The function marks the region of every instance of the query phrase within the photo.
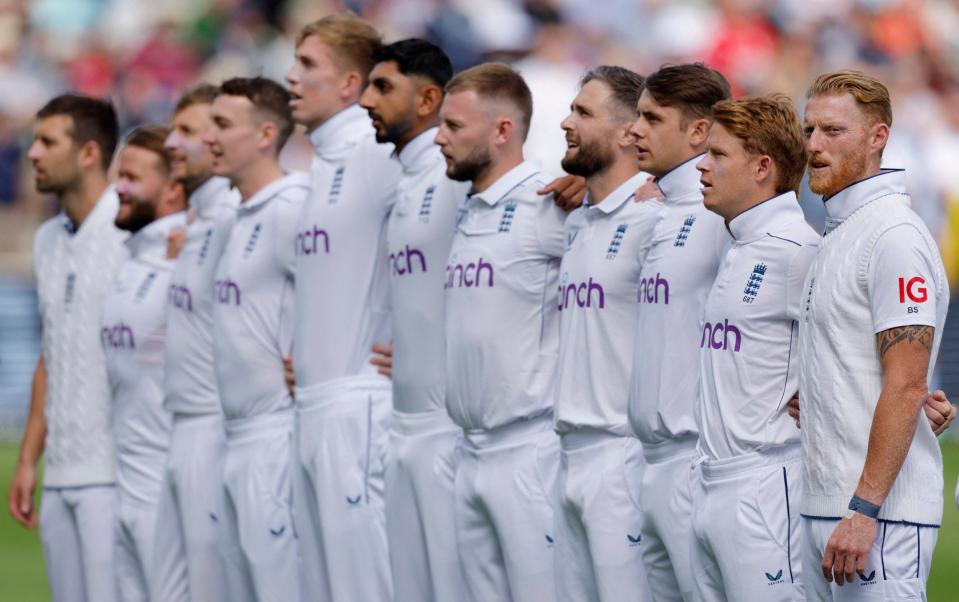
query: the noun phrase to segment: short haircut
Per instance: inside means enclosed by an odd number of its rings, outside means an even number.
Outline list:
[[[258,76],[250,78],[232,78],[222,83],[219,89],[219,94],[245,97],[253,104],[256,110],[275,123],[278,129],[278,135],[277,152],[282,149],[294,129],[294,122],[289,104],[291,96],[285,88],[276,82],[267,78]]]
[[[298,34],[296,40],[297,47],[310,36],[315,36],[332,49],[336,61],[341,69],[355,69],[360,73],[365,86],[368,76],[374,64],[373,54],[382,43],[382,38],[378,31],[369,23],[350,11],[342,11],[325,16],[304,26]]]
[[[634,118],[637,104],[645,84],[645,80],[640,74],[619,66],[602,65],[589,70],[582,78],[580,83],[581,87],[592,81],[600,81],[607,85],[612,91],[612,98],[619,107],[625,120]]]
[[[461,72],[452,78],[447,84],[445,90],[447,94],[469,91],[475,92],[479,97],[489,100],[510,102],[520,112],[522,121],[521,137],[524,142],[529,129],[533,109],[531,92],[522,77],[508,65],[504,63],[493,62],[481,64]]]
[[[378,47],[373,56],[374,64],[390,61],[395,62],[400,73],[409,76],[419,76],[424,77],[443,89],[451,78],[453,73],[452,65],[449,58],[441,48],[430,42],[419,38],[409,38]]]
[[[215,98],[219,93],[219,87],[208,83],[201,83],[186,90],[180,97],[175,106],[174,115],[194,105],[203,104],[212,104]]]
[[[879,80],[859,71],[851,70],[840,70],[819,75],[807,91],[807,99],[815,96],[851,94],[863,112],[877,121],[891,127],[893,119],[889,90]]]
[[[170,127],[162,125],[144,125],[136,128],[125,138],[125,146],[131,146],[141,148],[157,155],[160,159],[165,171],[169,172],[171,165],[171,158],[165,146],[165,141],[171,130]]]
[[[741,140],[745,150],[754,156],[767,155],[773,159],[777,169],[776,193],[781,193],[798,190],[806,164],[805,139],[802,125],[790,99],[784,95],[775,94],[759,97],[722,101],[713,106],[713,123],[721,125],[734,136]]]
[[[110,101],[72,93],[68,93],[53,98],[37,112],[37,118],[42,119],[58,115],[64,115],[72,118],[73,126],[70,135],[76,147],[81,147],[91,141],[97,144],[101,153],[101,165],[104,171],[109,168],[119,137],[118,119],[114,107]]]
[[[646,89],[658,104],[679,109],[682,114],[684,123],[697,119],[710,118],[713,104],[731,98],[731,88],[725,77],[719,72],[698,62],[675,65],[665,65],[647,77],[645,83]]]

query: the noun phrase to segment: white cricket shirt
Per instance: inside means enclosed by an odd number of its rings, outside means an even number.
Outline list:
[[[169,298],[167,330],[164,407],[170,412],[195,415],[219,413],[221,409],[217,386],[214,359],[213,319],[215,270],[235,219],[239,196],[225,178],[211,177],[191,194],[189,201],[196,218],[187,227],[185,244],[174,266],[168,290]]]
[[[798,354],[799,316],[805,278],[820,238],[807,223],[794,192],[789,192],[769,199],[736,216],[727,226],[732,240],[705,303],[704,319],[699,341],[701,368],[701,399],[699,417],[700,450],[711,460],[726,459],[756,451],[799,441],[800,433],[786,411],[786,403],[798,388]]]
[[[110,393],[103,349],[100,342],[100,319],[104,302],[120,264],[129,256],[123,241],[129,236],[113,224],[120,203],[113,187],[108,187],[78,230],[74,228],[66,214],[62,213],[48,220],[38,229],[33,245],[33,269],[42,324],[42,346],[47,378],[47,390],[44,407],[46,423],[44,482],[45,487],[69,487],[113,483],[115,479],[114,447],[112,434]]]
[[[376,368],[369,363],[373,343],[387,343],[390,339],[390,325],[388,291],[390,270],[386,240],[386,227],[401,171],[399,163],[391,158],[393,145],[377,143],[367,113],[356,104],[337,114],[309,134],[316,150],[311,169],[312,192],[304,206],[292,239],[295,245],[297,278],[294,359],[297,387],[306,388],[340,377],[376,374]]]
[[[558,352],[558,311],[555,295],[561,258],[565,247],[563,225],[567,214],[548,198],[537,195],[536,191],[553,179],[535,163],[527,161],[510,170],[485,191],[469,196],[454,237],[446,269],[447,408],[453,421],[465,429],[493,429],[515,421],[548,414],[553,406],[553,388]]]
[[[390,299],[392,312],[393,358],[393,403],[396,410],[407,414],[445,409],[446,394],[445,345],[445,268],[455,230],[457,213],[463,204],[469,189],[469,183],[453,181],[446,177],[446,165],[438,146],[433,142],[437,129],[433,128],[422,133],[404,147],[398,157],[403,169],[389,221],[387,234],[390,266]]]
[[[152,505],[158,502],[172,425],[172,415],[163,408],[163,396],[167,293],[173,261],[166,258],[167,237],[171,230],[185,225],[185,212],[180,212],[154,221],[131,236],[126,243],[131,255],[121,266],[103,309],[100,337],[104,349],[113,403],[113,433],[116,447],[118,488],[123,496]]]
[[[714,280],[723,250],[729,239],[724,220],[704,207],[698,170],[694,169],[700,155],[681,164],[656,181],[665,196],[664,206],[640,275],[637,299],[639,305],[628,412],[631,429],[644,444],[656,444],[676,438],[696,435],[698,431],[695,416],[699,395],[699,343],[702,330],[702,313],[706,295]]]
[[[214,344],[217,379],[224,416],[227,420],[266,414],[291,407],[292,401],[285,382],[283,360],[291,351],[293,334],[294,248],[292,242],[299,224],[303,204],[309,193],[309,177],[303,173],[290,173],[266,186],[238,206],[236,219],[217,267],[214,284]]]
[[[568,216],[565,227],[566,250],[561,263],[557,302],[560,319],[560,345],[555,414],[557,431],[561,434],[585,427],[608,431],[621,436],[628,436],[627,400],[638,309],[636,298],[640,272],[662,205],[656,201],[634,203],[634,193],[646,180],[649,174],[639,173],[622,184],[597,205],[586,203]]]

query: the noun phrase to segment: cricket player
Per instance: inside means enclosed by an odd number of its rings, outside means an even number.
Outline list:
[[[798,514],[801,462],[799,431],[786,412],[786,404],[798,385],[797,339],[804,280],[820,238],[807,223],[795,195],[804,171],[805,157],[803,129],[789,99],[781,95],[716,103],[705,155],[698,161],[705,207],[724,219],[730,242],[704,306],[702,332],[699,340],[701,389],[698,417],[701,480],[694,486],[692,524],[692,564],[697,601],[767,600],[796,601],[804,599],[800,553],[800,519]]]
[[[214,284],[214,350],[218,389],[225,421],[226,445],[223,473],[225,493],[222,516],[218,518],[226,561],[241,571],[240,578],[229,580],[229,600],[294,601],[299,599],[299,560],[292,518],[290,470],[293,421],[291,396],[285,380],[284,359],[291,351],[293,332],[294,236],[309,187],[308,177],[301,173],[284,173],[276,159],[294,127],[289,110],[289,93],[276,82],[258,77],[232,79],[223,83],[211,109],[214,126],[203,136],[213,155],[213,174],[227,177],[242,197],[235,221],[216,269]]]
[[[630,425],[642,443],[646,466],[638,500],[643,511],[642,540],[639,544],[655,600],[692,600],[694,588],[690,560],[691,485],[694,477],[698,429],[694,413],[699,394],[699,347],[703,304],[718,269],[721,255],[730,238],[722,219],[704,207],[696,163],[705,150],[713,104],[730,97],[729,85],[721,74],[699,63],[665,66],[648,76],[637,106],[638,116],[632,128],[640,168],[656,177],[656,182],[665,196],[663,209],[640,273],[638,295],[639,304],[628,410]]]
[[[874,78],[853,70],[821,74],[810,87],[804,118],[810,189],[823,196],[827,214],[826,231],[808,275],[802,299],[799,347],[799,385],[802,407],[803,488],[800,510],[803,516],[802,552],[808,600],[923,599],[943,509],[942,458],[933,432],[917,424],[938,350],[950,294],[937,246],[919,217],[910,208],[903,170],[881,169],[881,157],[889,135],[893,112],[887,88]]]
[[[158,522],[158,507],[173,418],[163,407],[165,328],[167,293],[173,261],[168,255],[167,242],[171,231],[185,224],[186,199],[182,185],[171,177],[170,162],[163,144],[170,130],[163,126],[145,126],[134,130],[128,137],[118,156],[118,177],[116,185],[120,206],[115,222],[118,228],[132,233],[126,241],[131,256],[121,266],[105,302],[101,319],[101,340],[104,350],[113,403],[113,426],[117,463],[117,499],[114,561],[118,600],[134,602],[150,600],[156,575],[154,568],[157,555],[178,556],[179,550],[156,546],[155,533],[168,527]]]
[[[454,422],[464,430],[464,443],[455,483],[456,541],[467,587],[467,601],[544,601],[556,599],[552,547],[555,543],[552,503],[558,460],[558,439],[552,429],[552,391],[558,348],[558,310],[554,294],[559,282],[559,264],[565,247],[563,231],[565,211],[535,193],[552,179],[523,158],[522,149],[532,109],[530,91],[521,77],[505,64],[490,62],[455,75],[447,85],[436,142],[442,149],[450,179],[471,182],[471,192],[455,233],[446,269],[447,409]]]
[[[445,268],[456,225],[456,215],[467,195],[469,183],[449,180],[441,151],[435,142],[444,87],[453,74],[449,59],[440,48],[425,40],[407,39],[380,47],[374,54],[375,64],[359,104],[369,112],[378,141],[392,143],[402,170],[387,228],[390,269],[390,302],[392,314],[392,351],[383,349],[386,360],[392,352],[393,408],[390,436],[390,460],[386,472],[385,504],[394,599],[426,601],[462,600],[465,594],[457,553],[453,499],[456,456],[461,430],[451,421],[446,410],[445,323]]]
[[[35,181],[38,191],[55,195],[63,212],[45,222],[36,233],[33,250],[33,266],[43,330],[42,353],[34,376],[29,414],[15,474],[9,492],[9,508],[15,520],[32,529],[38,523],[53,602],[109,602],[115,600],[113,545],[116,471],[111,423],[111,401],[104,354],[100,341],[100,315],[116,271],[129,254],[123,242],[128,235],[114,225],[119,203],[107,175],[118,137],[117,117],[110,102],[67,93],[51,100],[38,112],[34,140],[27,154],[36,172]],[[43,500],[38,514],[34,504],[37,462],[46,450]]]
[[[560,436],[561,456],[555,512],[557,599],[575,602],[622,600],[626,591],[633,600],[652,600],[641,556],[641,510],[637,502],[643,462],[641,443],[628,431],[627,401],[638,306],[636,300],[640,269],[662,206],[659,202],[633,203],[635,192],[649,176],[640,172],[632,136],[628,133],[643,86],[643,77],[622,67],[601,66],[588,71],[561,127],[566,131],[567,149],[561,165],[567,173],[584,177],[587,187],[586,203],[567,217],[558,293],[560,340],[554,427]]]
[[[201,138],[213,124],[211,108],[219,88],[204,83],[185,92],[176,105],[166,146],[170,158],[172,175],[186,189],[190,212],[184,243],[171,275],[168,290],[164,408],[172,414],[173,426],[159,515],[158,545],[179,549],[177,557],[157,557],[154,599],[174,602],[181,600],[227,601],[227,583],[216,529],[222,512],[222,464],[225,447],[225,436],[214,362],[214,272],[236,215],[238,197],[227,179],[212,175],[213,154]]]
[[[390,382],[371,362],[373,344],[389,344],[390,326],[388,291],[390,267],[386,242],[386,228],[402,168],[392,157],[393,145],[378,143],[367,113],[358,104],[381,39],[373,27],[351,13],[336,13],[305,26],[298,36],[294,65],[286,76],[292,93],[291,108],[294,119],[305,126],[316,150],[311,169],[311,193],[288,244],[294,249],[297,278],[295,312],[294,369],[296,384],[296,451],[293,466],[297,529],[301,544],[308,596],[314,600],[390,600],[392,595],[384,501],[384,474],[392,408]]]

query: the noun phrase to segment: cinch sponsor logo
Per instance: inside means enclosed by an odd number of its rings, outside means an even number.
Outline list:
[[[240,305],[241,301],[241,292],[239,286],[229,278],[225,280],[218,280],[214,282],[214,295],[217,303],[229,305],[229,304]]]
[[[587,281],[578,283],[574,282],[568,283],[568,273],[564,273],[559,288],[559,300],[558,309],[562,311],[571,307],[604,309],[605,305],[605,294],[602,286],[589,277]]]
[[[656,304],[660,303],[660,291],[662,291],[662,304],[669,304],[669,285],[666,279],[660,277],[660,273],[657,273],[655,277],[641,278],[639,282],[637,301],[641,302]]]
[[[730,335],[734,336],[733,351],[739,353],[741,346],[741,335],[739,329],[729,323],[727,318],[722,322],[717,322],[713,324],[706,322],[703,328],[703,332],[700,345],[701,348],[708,346],[713,349],[717,350],[721,349],[726,350],[730,348]],[[722,337],[718,338],[721,332]]]
[[[101,330],[101,341],[104,347],[110,347],[116,349],[128,348],[131,349],[135,348],[135,343],[132,328],[121,322],[111,327],[103,327]]]
[[[903,304],[907,302],[907,297],[910,302],[923,303],[928,300],[928,289],[923,285],[927,282],[921,277],[914,277],[908,280],[900,276],[898,282],[900,303]]]
[[[490,287],[494,287],[494,270],[493,265],[484,261],[481,256],[477,262],[461,263],[457,263],[455,256],[450,258],[450,262],[446,268],[446,272],[447,278],[444,287],[446,289],[468,287],[466,288],[483,286],[485,275],[485,286]]]
[[[311,229],[305,230],[296,234],[295,249],[295,255],[309,255],[318,254],[320,247],[327,255],[330,251],[330,242],[328,233],[314,225]]]
[[[171,283],[168,288],[168,300],[170,304],[178,309],[189,312],[193,312],[192,303],[192,296],[190,291],[187,287],[174,284]]]
[[[412,273],[416,265],[420,266],[419,271],[426,273],[427,269],[424,253],[407,245],[402,249],[389,255],[393,276],[398,276]]]

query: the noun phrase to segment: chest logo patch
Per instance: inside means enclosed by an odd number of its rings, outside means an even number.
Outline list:
[[[436,186],[429,186],[425,192],[419,211],[418,217],[420,222],[425,223],[429,222],[432,203]]]
[[[696,216],[690,215],[685,218],[685,219],[680,229],[674,242],[674,247],[684,247],[691,232],[691,230],[696,220]]]
[[[755,265],[748,279],[744,288],[744,292],[743,303],[752,303],[756,298],[763,281],[768,266],[764,263],[760,263]]]
[[[151,270],[144,279],[138,288],[134,299],[135,303],[139,303],[143,301],[157,277],[157,273]]]
[[[345,166],[340,166],[335,171],[328,196],[328,200],[329,204],[334,204],[338,202],[340,194],[342,190],[343,181],[345,173]]]
[[[244,250],[244,257],[248,257],[254,251],[259,237],[262,230],[262,223],[257,223],[253,228],[250,236]]]
[[[516,209],[516,201],[511,201],[506,203],[501,220],[499,225],[498,232],[503,233],[507,233],[510,231]]]
[[[209,251],[210,244],[212,239],[213,232],[213,228],[208,228],[206,232],[201,246],[199,250],[198,255],[197,265],[202,265]]]
[[[617,228],[607,249],[606,257],[609,261],[615,259],[620,249],[627,228],[627,224],[620,224]]]

